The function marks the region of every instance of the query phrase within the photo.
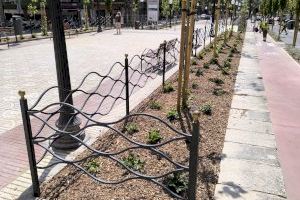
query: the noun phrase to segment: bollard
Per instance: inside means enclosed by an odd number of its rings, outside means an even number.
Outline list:
[[[200,132],[199,127],[200,129],[199,120],[199,115],[200,115],[199,111],[196,111],[193,113],[192,134],[190,146],[190,150],[189,169],[189,174],[188,193],[188,200],[196,200],[197,182],[198,159],[199,151],[199,142]]]
[[[130,99],[129,94],[129,71],[128,58],[128,54],[125,54],[125,81],[126,97],[126,116],[128,116],[130,111],[128,110],[130,110],[129,105],[129,97]]]
[[[194,47],[195,52],[194,53],[194,57],[196,57],[197,48],[198,44],[198,29],[194,32],[196,33],[195,38],[196,36],[196,41]]]
[[[167,43],[168,42],[164,41],[163,46],[163,72],[162,76],[163,80],[162,79],[163,89],[165,88],[165,79],[166,65],[166,51]]]
[[[32,182],[33,192],[35,197],[39,197],[40,195],[40,190],[36,162],[34,146],[32,135],[31,125],[30,118],[28,114],[28,105],[27,100],[25,97],[25,92],[23,91],[19,91],[20,99],[20,104],[22,116],[22,118],[24,130],[26,142],[27,151],[29,162],[30,169]]]
[[[206,40],[207,30],[205,25],[205,30],[203,39],[204,45],[203,49],[204,47],[205,49],[206,44]]]

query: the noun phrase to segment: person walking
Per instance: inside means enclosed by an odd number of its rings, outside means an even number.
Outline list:
[[[281,33],[284,31],[285,31],[286,35],[288,34],[287,29],[287,22],[285,19],[283,22]]]
[[[117,35],[120,35],[121,33],[121,12],[120,11],[118,12],[117,13],[115,17],[115,21],[117,33]]]

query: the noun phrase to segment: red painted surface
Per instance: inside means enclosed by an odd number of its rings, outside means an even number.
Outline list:
[[[268,102],[268,106],[270,110],[273,127],[273,131],[276,136],[276,140],[279,152],[279,156],[285,182],[287,194],[289,200],[300,200],[300,195],[299,191],[300,187],[300,175],[299,171],[300,167],[300,93],[300,65],[293,60],[283,49],[277,46],[273,42],[262,43],[260,37],[257,37],[257,44],[259,56],[259,65],[262,71]]]

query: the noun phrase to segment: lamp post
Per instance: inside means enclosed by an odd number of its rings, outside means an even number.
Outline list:
[[[52,0],[48,1],[51,20],[52,24],[52,28],[54,48],[55,57],[57,78],[59,90],[59,101],[64,102],[70,105],[73,105],[73,100],[72,95],[69,94],[71,89],[71,85],[67,53],[63,23],[61,3],[60,0]],[[71,132],[76,133],[77,137],[84,139],[84,132],[79,132],[81,123],[80,119],[73,115],[74,111],[70,106],[61,106],[61,112],[59,118],[56,122],[57,129],[67,132]],[[64,135],[56,139],[53,143],[54,148],[63,150],[74,149],[80,146],[80,143],[68,135]]]
[[[140,10],[140,14],[141,12],[140,16],[140,20],[142,28],[143,29],[144,29],[143,24],[143,19],[144,21],[143,17],[144,9],[143,10],[144,6],[144,0],[140,0],[140,5],[141,3]]]
[[[171,27],[171,22],[172,10],[173,0],[169,0],[169,7],[170,13],[169,17],[170,23],[170,29],[172,26]]]
[[[99,0],[97,0],[97,9],[96,13],[97,21],[98,24],[96,25],[98,25],[97,32],[102,32],[101,22],[100,13],[100,5]]]

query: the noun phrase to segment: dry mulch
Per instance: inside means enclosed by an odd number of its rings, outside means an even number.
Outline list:
[[[231,104],[236,76],[240,58],[240,54],[242,46],[242,40],[237,40],[237,34],[235,34],[220,51],[218,61],[219,65],[214,64],[210,64],[209,69],[203,67],[203,63],[209,63],[213,56],[212,49],[208,47],[202,59],[196,59],[196,64],[191,66],[189,98],[189,106],[193,109],[200,109],[204,105],[210,105],[212,111],[211,115],[201,114],[199,119],[201,127],[200,138],[198,177],[197,199],[202,199],[204,200],[213,199],[215,186],[218,180],[219,168],[227,123]],[[69,166],[64,169],[52,179],[42,185],[42,198],[49,199],[78,199],[129,200],[146,199],[153,200],[158,199],[163,200],[174,199],[157,185],[143,180],[133,180],[117,185],[107,185],[97,183],[86,175],[72,167]],[[172,108],[176,108],[177,90],[177,73],[168,81],[176,91],[169,93],[163,93],[161,88],[157,89],[151,96],[143,101],[133,112],[148,113],[157,116],[167,121],[166,115]],[[130,152],[138,156],[142,162],[140,172],[149,175],[161,175],[175,168],[174,166],[164,159],[144,149],[130,150]],[[156,121],[141,117],[131,119],[137,126],[139,131],[133,134],[125,133],[129,138],[142,143],[148,143],[148,132],[153,129],[159,129],[163,142],[177,135]],[[100,157],[91,159],[100,166],[93,173],[98,177],[104,180],[114,181],[124,179],[132,176],[119,164],[106,158]],[[128,142],[123,138],[110,131],[99,139],[92,147],[107,152],[117,152],[133,145]],[[158,148],[177,162],[183,164],[188,164],[188,150],[186,141],[182,140],[170,143]],[[186,132],[191,132],[191,122],[189,110],[181,114],[180,120],[178,119],[172,122],[177,129]],[[224,62],[228,57],[231,48],[236,42],[238,51],[233,54],[231,65],[225,71],[223,70]],[[161,106],[161,110],[155,110],[150,108],[150,102],[157,101]],[[127,157],[129,153],[125,152],[115,157],[121,159]],[[79,157],[84,157],[92,152],[87,151]],[[91,160],[80,165],[86,167]],[[119,124],[116,127],[123,129],[123,124]],[[219,84],[212,81],[220,78]],[[202,75],[196,71],[202,71]],[[220,47],[222,43],[220,40]]]

